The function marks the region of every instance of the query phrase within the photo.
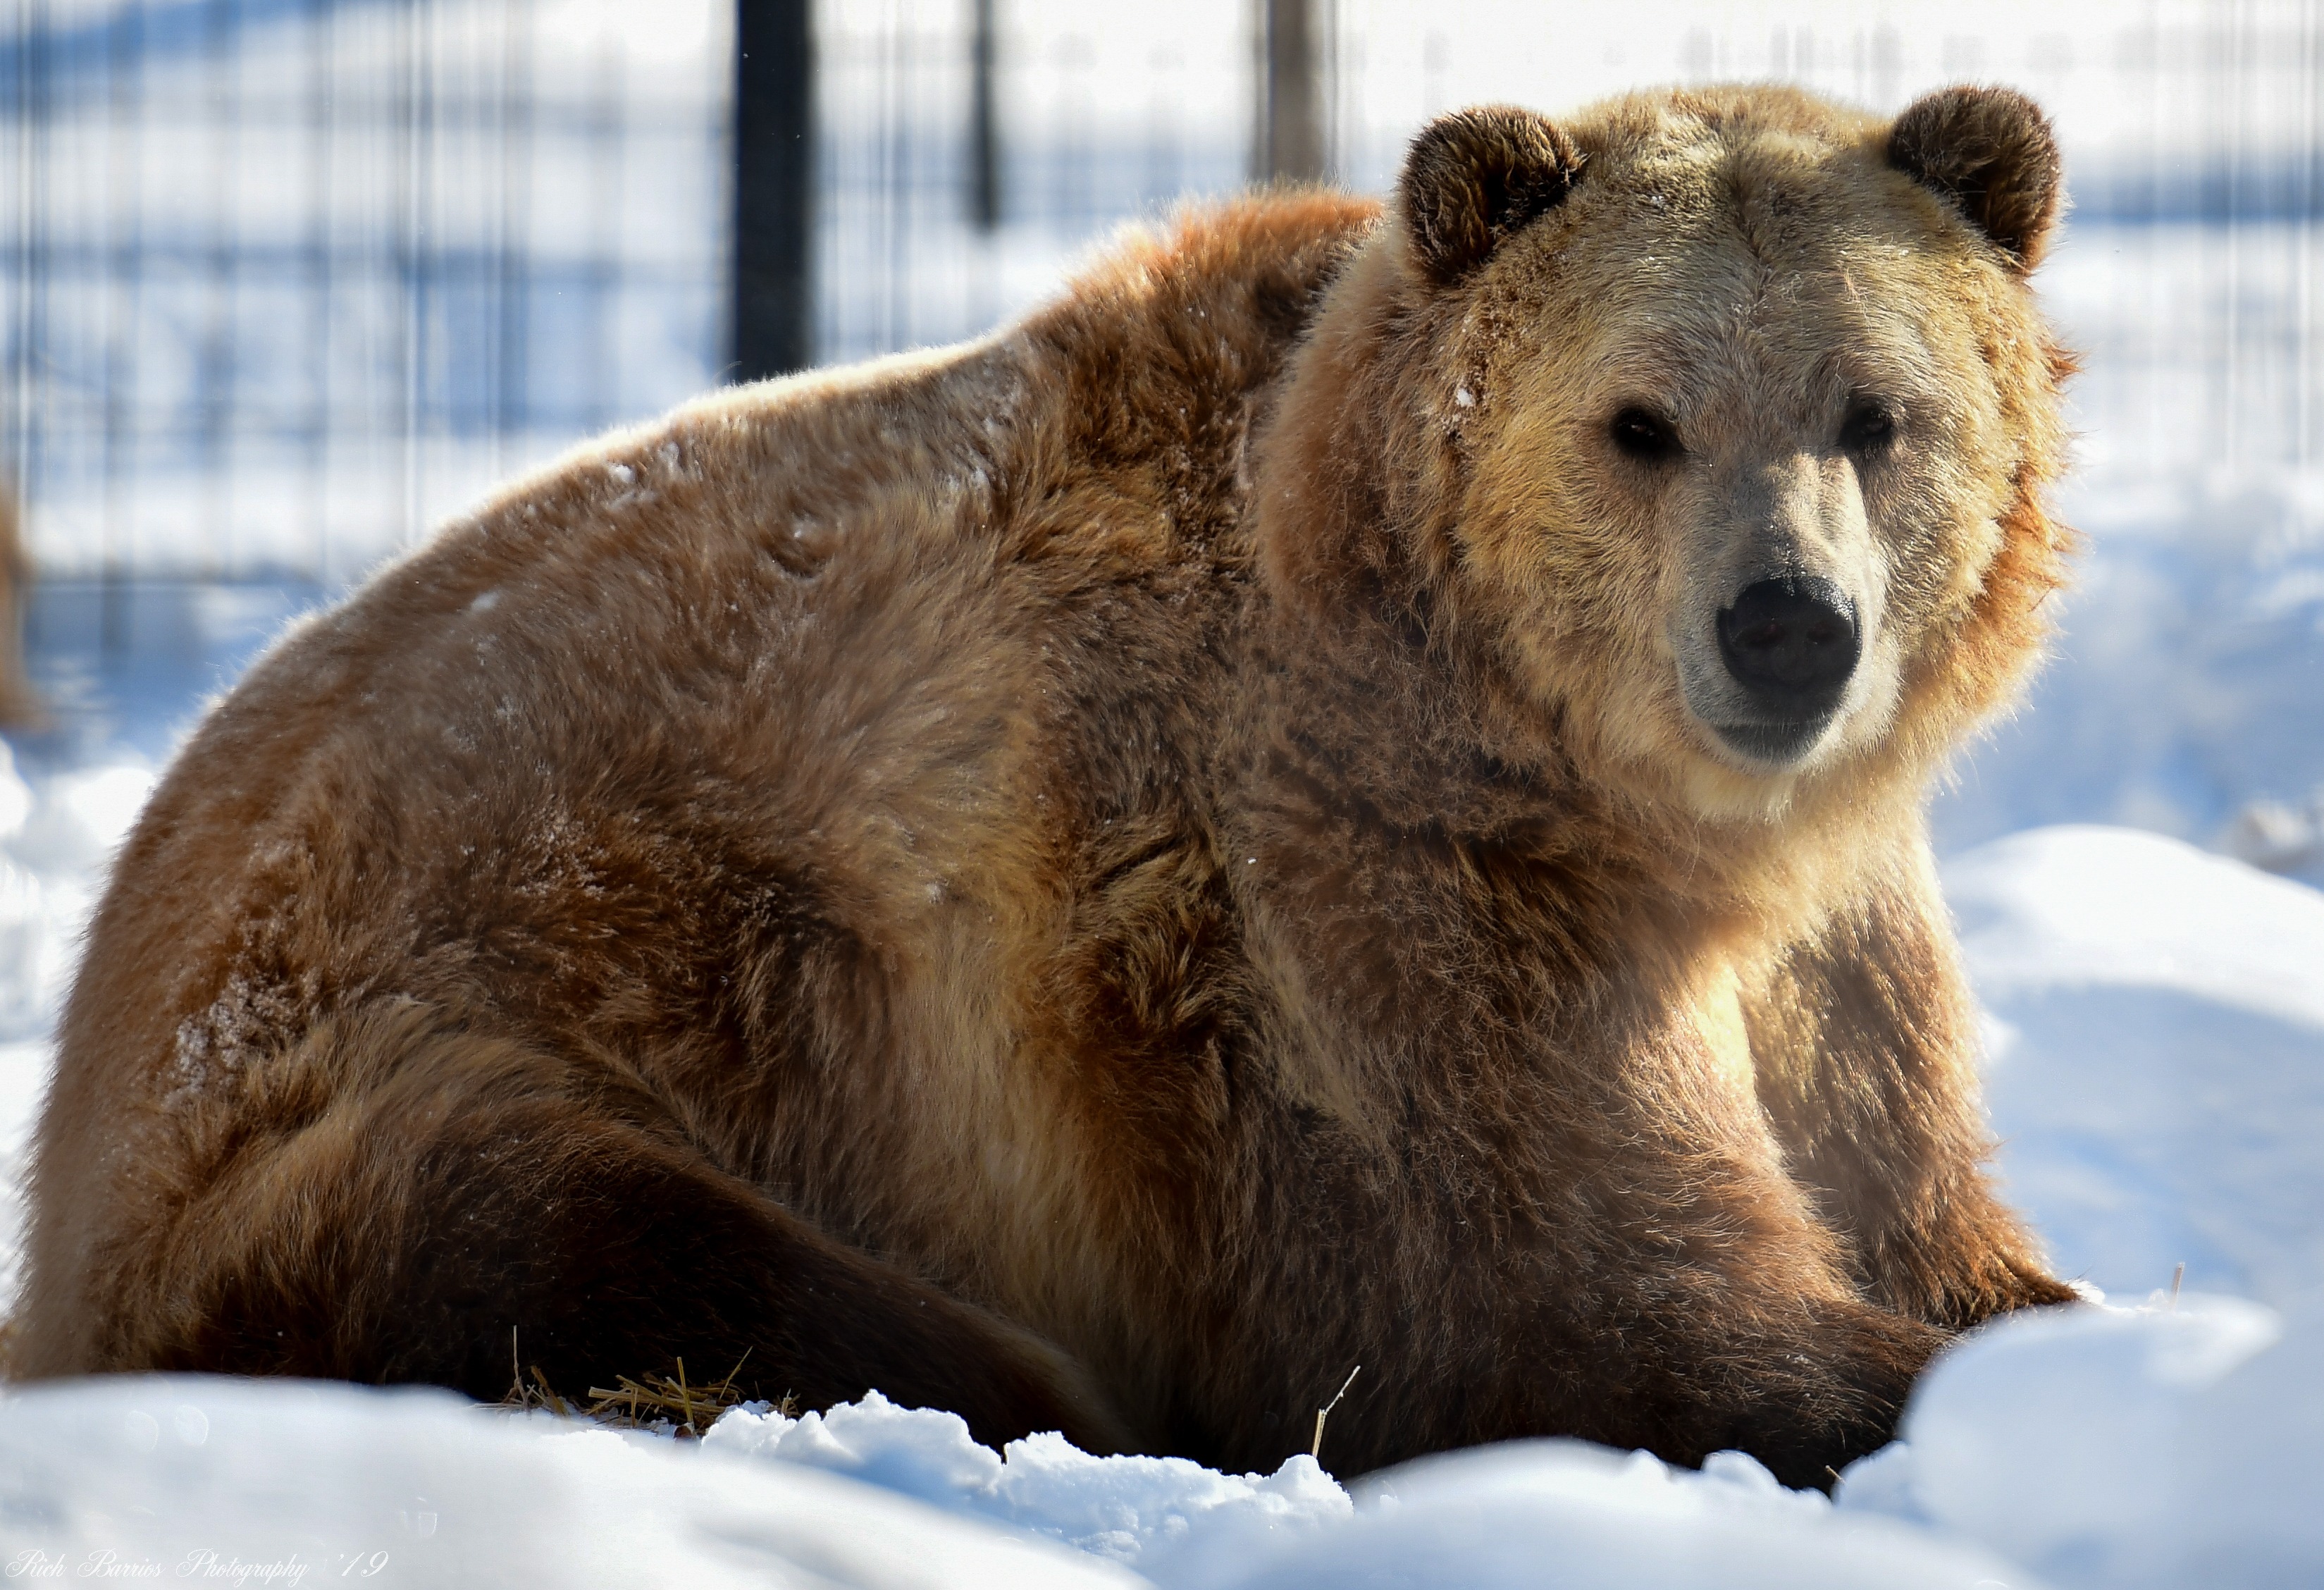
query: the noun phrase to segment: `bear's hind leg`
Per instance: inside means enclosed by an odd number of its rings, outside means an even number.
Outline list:
[[[877,1389],[900,1403],[953,1410],[988,1444],[1056,1428],[1088,1450],[1119,1450],[1124,1435],[1085,1374],[1064,1354],[1026,1332],[825,1235],[692,1151],[644,1090],[498,1040],[429,1031],[416,1006],[334,1022],[265,1064],[226,1120],[196,1125],[190,1197],[120,1282],[151,1301],[121,1305],[114,1369],[174,1369],[444,1384],[490,1400],[509,1388],[512,1330],[525,1362],[567,1394],[685,1362],[689,1377],[714,1381],[748,1355],[739,1381],[753,1394],[821,1407]]]

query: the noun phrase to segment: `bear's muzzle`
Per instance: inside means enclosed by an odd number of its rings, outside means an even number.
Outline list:
[[[1812,576],[1785,576],[1755,581],[1717,615],[1715,629],[1720,658],[1729,674],[1758,713],[1750,722],[1714,724],[1715,732],[1733,748],[1755,758],[1785,762],[1805,752],[1837,711],[1862,654],[1855,602],[1831,580]]]

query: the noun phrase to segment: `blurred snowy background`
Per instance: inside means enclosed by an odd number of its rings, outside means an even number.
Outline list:
[[[600,428],[651,415],[728,373],[733,6],[717,0],[13,0],[0,43],[0,458],[43,579],[27,616],[31,646],[68,741],[17,741],[25,761],[85,760],[105,741],[157,758],[184,715],[288,613],[335,592],[503,476]],[[1499,97],[1553,109],[1645,82],[1786,79],[1884,110],[1960,79],[2015,83],[2050,108],[2067,150],[2075,212],[2041,286],[2089,370],[2075,392],[2084,466],[2064,504],[2095,545],[2037,708],[1976,759],[1938,817],[1948,850],[2039,821],[2106,819],[2190,838],[2278,869],[2324,878],[2324,698],[2311,689],[2324,612],[2324,390],[2318,0],[2060,5],[1966,0],[1940,8],[1840,3],[1580,7],[1311,0],[1316,164],[1357,189],[1383,190],[1413,130],[1438,109]],[[1020,310],[1116,225],[1243,183],[1256,169],[1264,0],[1099,9],[1061,0],[826,0],[816,6],[810,344],[823,363],[960,338]],[[979,14],[990,26],[993,191],[979,194],[973,66]]]
[[[2022,87],[2050,110],[2066,150],[2074,212],[2037,284],[2086,367],[2073,395],[2082,464],[2061,506],[2089,540],[2053,664],[2025,709],[1969,757],[1934,818],[1973,977],[1991,1016],[1988,1086],[2007,1181],[2066,1271],[2134,1300],[2172,1280],[2245,1301],[1997,1334],[1932,1380],[1898,1447],[1833,1512],[1732,1465],[1700,1481],[1562,1456],[1406,1483],[1403,1514],[1301,1470],[1260,1484],[1031,1452],[989,1469],[950,1434],[872,1410],[826,1428],[741,1427],[727,1447],[868,1478],[939,1509],[1047,1534],[1171,1584],[1527,1583],[1553,1542],[1573,1583],[2324,1584],[2324,0],[1543,5],[1508,0],[1185,0],[1145,9],[1050,0],[817,0],[807,338],[821,363],[957,339],[1019,312],[1118,225],[1239,186],[1268,165],[1267,18],[1306,17],[1312,163],[1353,188],[1384,191],[1412,132],[1434,111],[1498,98],[1555,111],[1643,83],[1775,78],[1887,111],[1964,79]],[[507,475],[729,376],[735,7],[726,0],[4,0],[0,25],[0,490],[14,494],[37,577],[23,616],[31,669],[51,716],[0,743],[0,1169],[19,1162],[78,929],[115,845],[179,737],[269,637]],[[468,1484],[503,1518],[549,1486],[525,1530],[605,1530],[579,1497],[632,1498],[645,1461],[581,1445],[438,1458],[453,1416],[161,1387],[0,1410],[0,1546],[162,1539],[213,1518],[263,1545],[291,1450],[334,1507],[391,1470],[443,1492]],[[820,1583],[913,1584],[912,1550],[974,1552],[922,1519],[691,1483],[670,1582],[751,1577],[700,1511],[806,1508],[834,1539],[756,1535],[764,1561],[822,1562]],[[470,1537],[438,1552],[430,1582],[594,1583],[574,1562]],[[1053,1582],[1002,1553],[949,1582]],[[0,1292],[15,1271],[12,1173],[0,1190]],[[990,143],[976,134],[978,38],[990,42]],[[907,1546],[883,1568],[861,1548],[883,1529]]]

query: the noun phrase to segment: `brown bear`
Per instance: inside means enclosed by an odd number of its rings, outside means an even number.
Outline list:
[[[1124,244],[1047,310],[970,346],[721,393],[527,479],[281,642],[204,723],[142,817],[95,920],[37,1144],[22,1368],[32,1374],[186,1369],[506,1388],[512,1349],[567,1389],[684,1361],[817,1405],[865,1391],[956,1410],[986,1441],[1058,1427],[1081,1444],[1267,1468],[1309,1442],[1311,1411],[1360,1364],[1326,1455],[1347,1472],[1499,1437],[1568,1434],[1692,1460],[1739,1447],[1796,1484],[1885,1441],[1916,1370],[1961,1327],[2070,1295],[1987,1184],[1969,1006],[1932,874],[1922,807],[1949,747],[2008,698],[2033,658],[2066,541],[2042,501],[2061,462],[2061,354],[2028,291],[2061,199],[2054,143],[2035,107],[2004,90],[1947,90],[1886,124],[1780,88],[1639,95],[1555,124],[1514,108],[1452,115],[1419,135],[1388,208],[1313,191],[1248,198]]]

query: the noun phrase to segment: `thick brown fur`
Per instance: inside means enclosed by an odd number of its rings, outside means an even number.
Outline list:
[[[1317,193],[1259,196],[1128,241],[1047,310],[968,347],[719,393],[527,480],[281,643],[204,725],[141,820],[95,922],[38,1143],[23,1354],[33,1373],[191,1368],[504,1387],[511,1331],[559,1385],[685,1359],[818,1404],[866,1390],[959,1410],[987,1440],[1059,1426],[1078,1441],[1271,1468],[1355,1363],[1366,1373],[1330,1426],[1343,1470],[1501,1437],[1566,1432],[1688,1460],[1741,1446],[1797,1484],[1885,1440],[1913,1376],[1951,1330],[2068,1294],[1987,1184],[1969,1013],[1920,815],[1948,749],[2010,698],[2036,653],[2065,542],[2042,501],[2061,462],[2057,353],[2021,279],[2039,239],[1982,234],[1874,120],[1764,88],[1634,97],[1563,124],[1496,110],[1425,135],[1392,210]],[[1704,633],[1699,587],[1738,538],[1858,584],[1869,633],[1862,683],[1813,747],[1778,765],[1726,749],[1682,677]],[[1649,467],[1611,449],[1607,414],[1659,403],[1686,449]],[[1831,433],[1859,386],[1896,406],[1890,450],[1845,455]]]

